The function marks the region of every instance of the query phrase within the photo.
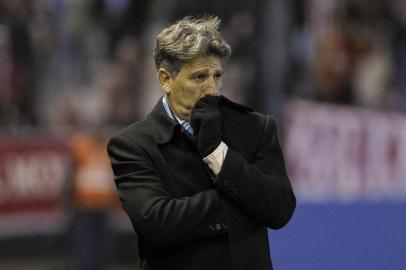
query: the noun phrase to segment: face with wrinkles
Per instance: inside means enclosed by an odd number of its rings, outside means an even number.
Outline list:
[[[190,120],[191,111],[198,100],[205,95],[219,95],[222,83],[222,76],[223,72],[221,59],[215,56],[211,55],[210,56],[197,58],[190,61],[182,65],[182,67],[175,78],[169,72],[162,68],[159,69],[157,73],[158,79],[163,90],[166,94],[171,108],[177,115],[180,118],[186,120]]]

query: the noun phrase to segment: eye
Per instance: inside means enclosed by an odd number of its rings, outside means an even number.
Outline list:
[[[204,80],[206,76],[203,74],[199,74],[193,77],[193,79],[197,81],[203,81]]]
[[[222,73],[216,73],[214,76],[215,79],[217,80],[221,78],[222,77]]]

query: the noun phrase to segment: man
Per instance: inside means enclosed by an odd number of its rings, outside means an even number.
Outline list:
[[[274,120],[233,102],[220,95],[223,69],[223,63],[232,51],[229,46],[218,33],[219,19],[215,17],[193,18],[187,17],[164,29],[157,37],[154,56],[157,70],[157,77],[165,94],[146,119],[131,125],[110,140],[108,147],[119,195],[124,209],[130,218],[138,237],[140,265],[142,269],[164,270],[203,270],[272,269],[268,243],[267,228],[278,229],[286,224],[294,212],[296,201],[286,172],[281,150],[278,143]]]

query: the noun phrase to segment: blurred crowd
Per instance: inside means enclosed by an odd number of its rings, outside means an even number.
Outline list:
[[[406,110],[406,1],[398,0],[383,1],[375,0],[350,0],[338,1],[294,0],[297,9],[292,29],[292,53],[288,87],[290,94],[324,101],[383,109],[398,110]]]
[[[0,73],[2,84],[0,90],[0,129],[5,130],[17,130],[22,127],[39,127],[43,129],[58,127],[90,128],[104,126],[123,126],[140,119],[147,113],[161,94],[155,77],[152,54],[154,38],[161,27],[186,14],[201,14],[196,8],[197,1],[163,1],[91,0],[83,1],[45,0],[33,1],[25,0],[9,1],[1,0],[0,5]],[[228,10],[227,14],[219,14],[230,26],[227,31],[233,44],[248,44],[234,47],[237,57],[230,62],[229,82],[230,95],[237,99],[241,99],[242,91],[247,88],[249,64],[243,65],[244,61],[243,57],[248,55],[248,50],[243,50],[250,44],[241,41],[253,32],[253,12],[244,10],[244,1],[237,1],[243,4]],[[225,10],[225,2],[219,7],[216,1],[209,1],[213,13],[217,10]],[[243,11],[237,14],[237,8]]]
[[[0,23],[1,69],[0,74],[2,82],[0,105],[1,114],[0,125],[5,126],[34,126],[65,125],[83,126],[88,124],[99,125],[111,120],[116,123],[127,121],[129,117],[136,118],[139,112],[136,105],[142,91],[141,80],[143,75],[140,67],[143,61],[139,39],[144,26],[148,1],[141,5],[132,1],[49,1],[43,0],[37,1],[17,0],[17,1],[0,1]]]
[[[169,22],[184,16],[205,13],[218,15],[223,21],[223,32],[233,49],[233,56],[227,67],[224,85],[224,91],[230,98],[240,102],[252,100],[256,95],[257,70],[264,67],[258,66],[258,57],[254,53],[258,48],[260,16],[267,16],[260,10],[266,0],[247,1],[237,0],[231,5],[224,1],[200,0],[141,1],[119,0],[35,0],[0,1],[0,128],[4,130],[27,126],[46,128],[65,126],[83,127],[102,126],[123,126],[143,117],[155,103],[160,94],[159,87],[155,80],[152,53],[154,39],[158,31]],[[288,68],[284,76],[286,83],[282,91],[284,96],[296,96],[323,101],[389,109],[402,110],[406,109],[406,53],[405,49],[406,1],[400,0],[381,1],[377,0],[289,0],[288,28]]]

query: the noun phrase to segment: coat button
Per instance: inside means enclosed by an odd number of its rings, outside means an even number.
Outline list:
[[[211,231],[215,231],[216,230],[215,226],[211,225],[209,225],[209,230]]]
[[[224,221],[221,225],[223,229],[228,229],[228,227],[226,223]]]
[[[225,186],[229,186],[230,184],[230,183],[226,178],[223,183],[224,183]]]
[[[222,228],[221,224],[217,223],[219,224],[216,224],[216,227],[215,227],[217,231],[220,231]]]

